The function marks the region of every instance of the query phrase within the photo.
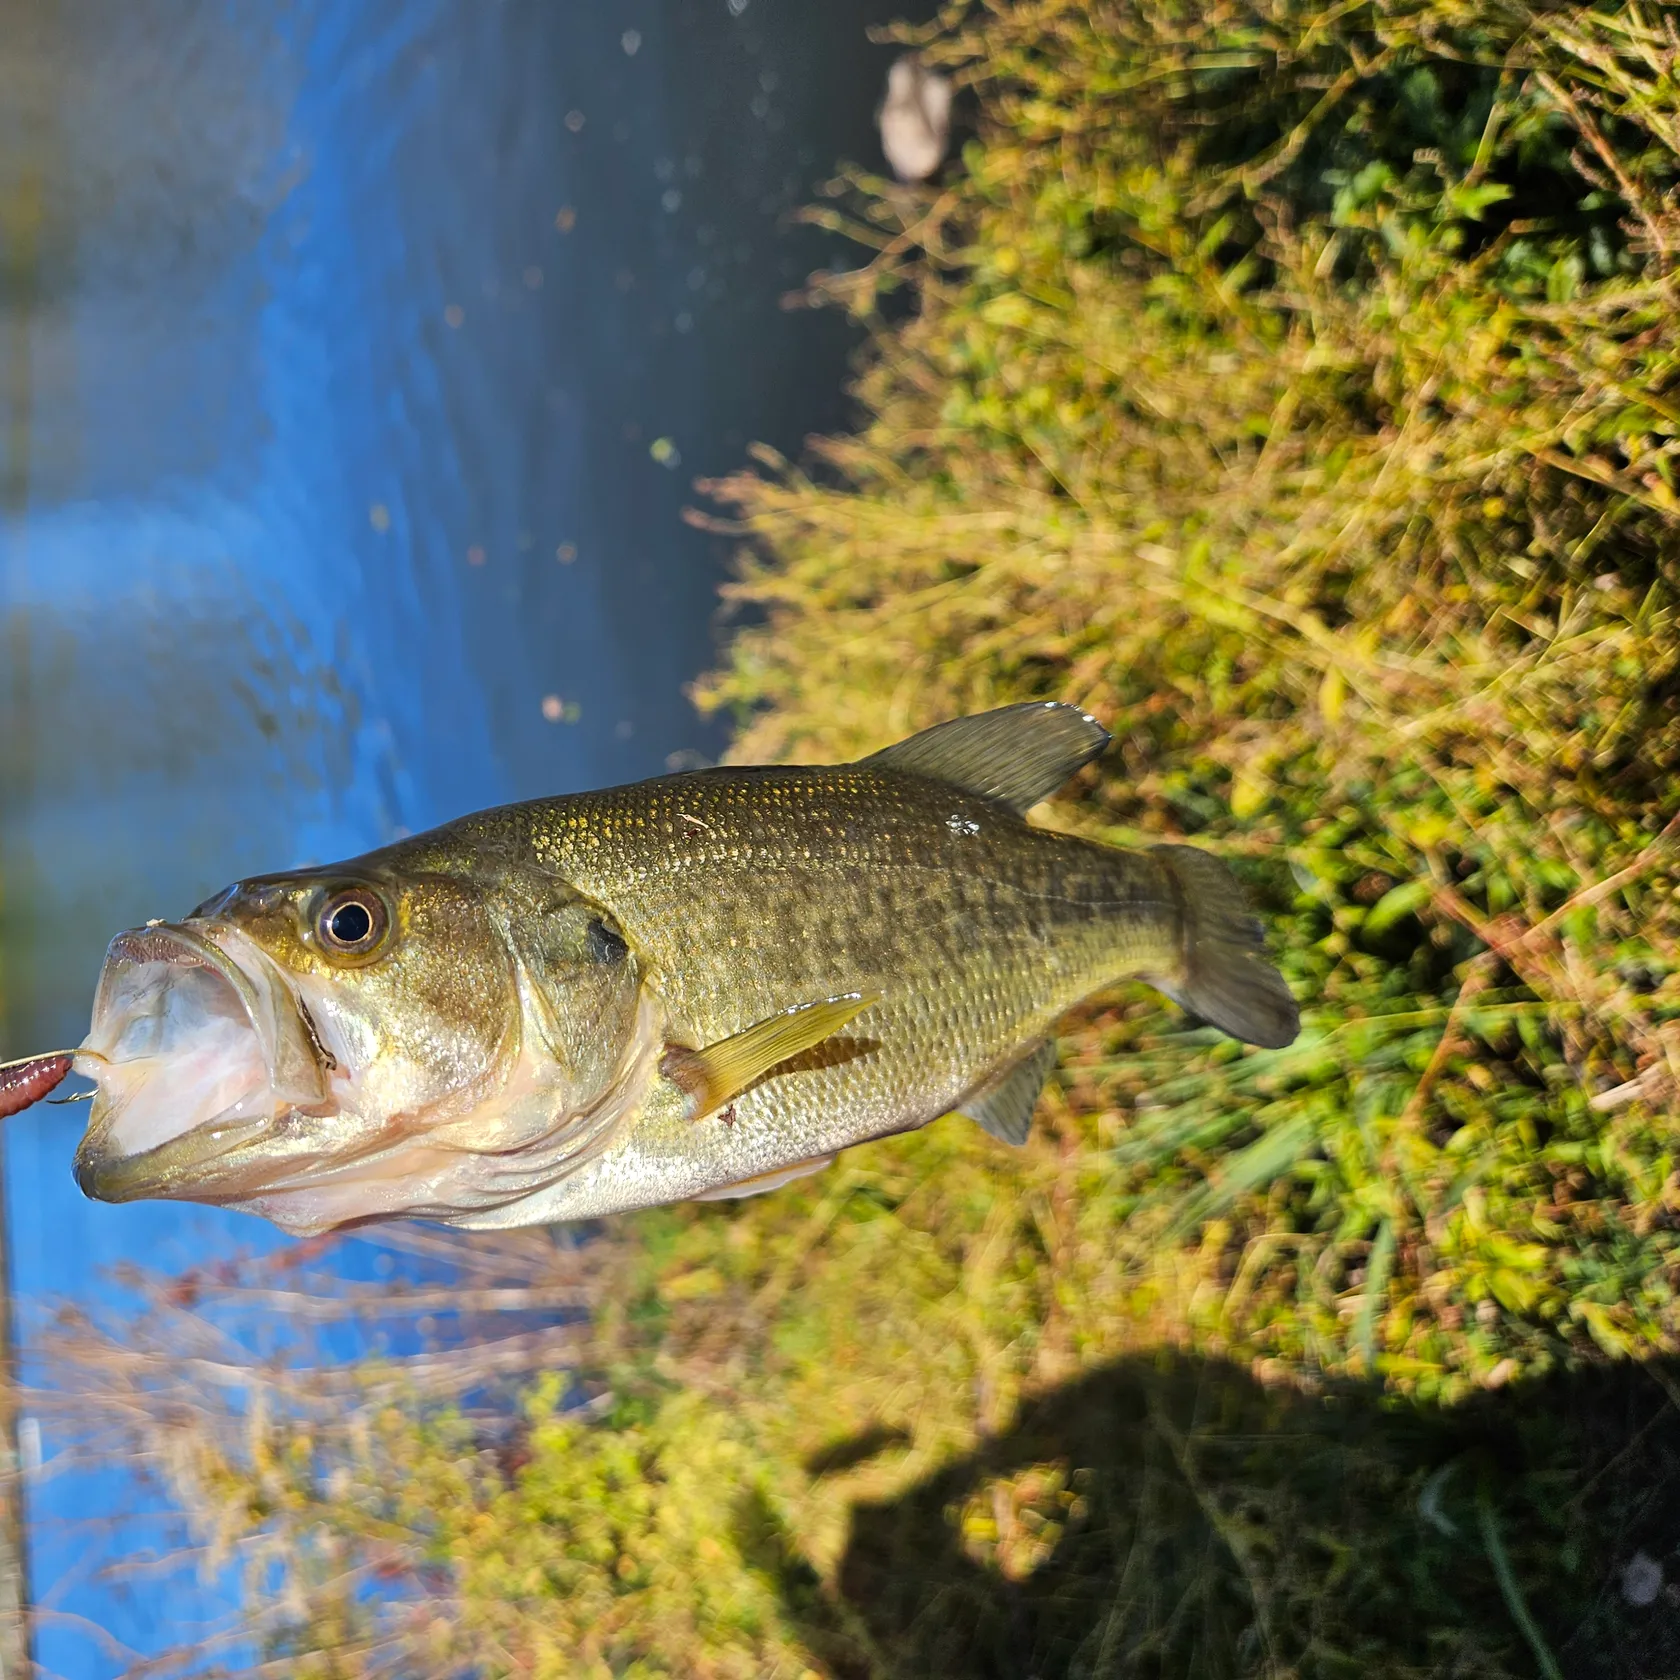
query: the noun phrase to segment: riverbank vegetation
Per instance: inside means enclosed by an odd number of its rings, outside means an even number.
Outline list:
[[[1116,745],[1041,820],[1126,844],[1181,837],[1224,854],[1248,881],[1307,1024],[1287,1051],[1238,1047],[1127,987],[1072,1019],[1030,1143],[1013,1152],[959,1119],[853,1152],[828,1173],[753,1202],[655,1211],[587,1253],[599,1311],[579,1373],[529,1391],[516,1443],[489,1448],[460,1416],[384,1400],[358,1440],[277,1417],[217,1464],[224,1521],[283,1523],[321,1592],[271,1647],[309,1673],[371,1673],[390,1661],[348,1559],[433,1596],[437,1660],[534,1675],[1635,1675],[1680,1646],[1680,1534],[1660,1493],[1677,1472],[1680,1231],[1680,685],[1676,253],[1680,251],[1680,40],[1672,10],[1644,6],[1032,0],[955,10],[921,47],[965,88],[975,132],[944,182],[913,190],[852,173],[816,213],[857,236],[869,261],[813,289],[866,325],[855,431],[709,486],[703,517],[740,536],[739,629],[699,701],[734,718],[740,759],[843,759],[956,713],[1035,696],[1077,700],[1112,727]]]

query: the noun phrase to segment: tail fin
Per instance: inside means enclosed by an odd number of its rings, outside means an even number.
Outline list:
[[[1151,983],[1189,1011],[1236,1038],[1266,1048],[1282,1048],[1293,1041],[1299,1029],[1299,1007],[1263,950],[1261,924],[1250,914],[1239,883],[1221,859],[1190,846],[1164,845],[1152,848],[1152,854],[1166,867],[1178,890],[1183,919],[1183,968],[1174,976],[1150,976]]]

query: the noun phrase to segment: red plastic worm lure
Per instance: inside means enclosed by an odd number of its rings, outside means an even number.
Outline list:
[[[54,1090],[71,1071],[72,1059],[71,1053],[61,1052],[0,1065],[0,1119],[5,1119],[27,1108]]]

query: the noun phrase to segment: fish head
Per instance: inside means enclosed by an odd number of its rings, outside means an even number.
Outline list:
[[[178,922],[156,922],[120,935],[110,944],[77,1068],[98,1087],[75,1169],[85,1194],[113,1202],[160,1196],[247,1208],[299,1233],[403,1215],[443,1216],[528,1194],[533,1148],[609,1083],[636,1017],[639,983],[628,945],[609,918],[551,881],[533,927],[531,886],[512,898],[467,868],[394,866],[377,854],[351,865],[239,881]]]

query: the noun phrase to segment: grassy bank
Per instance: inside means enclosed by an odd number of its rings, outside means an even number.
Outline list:
[[[989,12],[935,48],[966,68],[991,119],[959,185],[933,200],[855,193],[848,216],[883,249],[870,269],[826,289],[867,315],[888,286],[915,293],[914,320],[879,332],[858,392],[869,417],[856,435],[822,445],[815,477],[777,466],[714,487],[756,542],[736,595],[764,610],[703,696],[739,716],[743,756],[840,757],[935,717],[1024,695],[1074,697],[1110,722],[1119,740],[1100,775],[1048,819],[1117,839],[1186,835],[1245,866],[1311,1024],[1299,1047],[1265,1057],[1173,1033],[1153,1003],[1127,1001],[1068,1033],[1068,1111],[1080,1144],[1103,1158],[1100,1203],[1159,1251],[1212,1220],[1225,1308],[1201,1328],[1296,1364],[1374,1372],[1444,1397],[1582,1351],[1636,1352],[1671,1331],[1676,923],[1672,851],[1680,713],[1671,598],[1677,575],[1673,456],[1674,51],[1657,13],[1435,6],[1101,9],[1045,4]]]
[[[842,759],[950,714],[1037,695],[1077,700],[1111,724],[1116,748],[1042,820],[1122,842],[1183,836],[1228,856],[1249,882],[1308,1025],[1289,1051],[1246,1051],[1126,988],[1072,1020],[1030,1144],[1012,1152],[960,1120],[854,1152],[826,1174],[754,1202],[651,1213],[592,1261],[600,1306],[579,1414],[539,1387],[516,1440],[489,1447],[459,1421],[383,1399],[357,1428],[274,1422],[207,1472],[225,1522],[280,1525],[315,1597],[273,1647],[323,1675],[461,1661],[533,1675],[1647,1675],[1680,1645],[1680,1604],[1661,1582],[1644,1601],[1630,1564],[1680,1570],[1673,1513],[1680,1184],[1673,1153],[1680,1077],[1680,683],[1675,288],[1680,112],[1673,14],[1651,8],[1035,2],[957,12],[925,48],[973,91],[979,129],[945,186],[914,191],[855,176],[821,210],[870,248],[869,265],[816,288],[869,325],[856,432],[709,487],[712,511],[745,539],[735,598],[752,611],[700,700],[736,718],[740,758]],[[371,1558],[436,1609],[394,1634],[357,1599]]]

